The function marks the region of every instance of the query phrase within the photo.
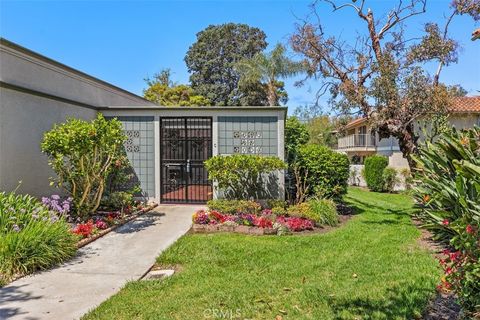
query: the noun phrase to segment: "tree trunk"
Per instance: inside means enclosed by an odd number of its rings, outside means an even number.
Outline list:
[[[270,82],[269,82],[267,86],[268,102],[270,107],[271,106],[275,106],[278,104],[277,89],[274,83]]]
[[[384,138],[393,137],[398,140],[399,148],[402,153],[404,158],[407,160],[409,167],[411,171],[416,167],[415,163],[412,158],[412,155],[416,154],[418,150],[417,146],[417,142],[418,138],[415,134],[413,125],[408,125],[407,127],[391,128],[392,124],[385,123],[377,129],[380,138]]]

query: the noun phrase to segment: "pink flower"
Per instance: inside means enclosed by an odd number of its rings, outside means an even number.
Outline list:
[[[448,226],[449,225],[449,221],[446,219],[444,219],[442,223],[443,225]]]

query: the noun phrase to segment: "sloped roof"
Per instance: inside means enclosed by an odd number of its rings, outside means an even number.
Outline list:
[[[456,97],[452,98],[452,105],[449,111],[452,113],[480,113],[480,96],[474,96],[470,97]],[[368,120],[364,117],[358,118],[348,123],[345,127],[345,129],[348,129],[356,127],[365,123]]]
[[[362,124],[367,121],[367,118],[363,117],[362,118],[358,118],[348,123],[345,127],[345,129],[349,129],[357,126],[361,124]]]
[[[450,108],[450,112],[459,113],[479,113],[480,111],[480,96],[475,96],[471,97],[456,97],[452,99],[452,107]]]

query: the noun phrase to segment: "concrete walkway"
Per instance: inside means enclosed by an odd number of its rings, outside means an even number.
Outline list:
[[[28,320],[51,319],[77,319],[120,290],[128,280],[138,280],[151,266],[160,252],[169,246],[186,232],[190,227],[192,213],[201,207],[189,206],[159,206],[154,210],[119,228],[79,250],[77,257],[57,268],[20,279],[0,289],[0,319],[21,319]]]

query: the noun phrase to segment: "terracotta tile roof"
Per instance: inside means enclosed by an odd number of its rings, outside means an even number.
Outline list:
[[[480,113],[480,96],[476,96],[472,97],[457,97],[453,98],[452,107],[451,105],[450,112],[461,113],[469,113],[471,112],[476,113]]]
[[[452,105],[449,111],[453,113],[480,113],[480,96],[475,96],[471,97],[453,97]],[[345,129],[349,129],[360,125],[366,122],[367,118],[358,118],[346,124]]]

